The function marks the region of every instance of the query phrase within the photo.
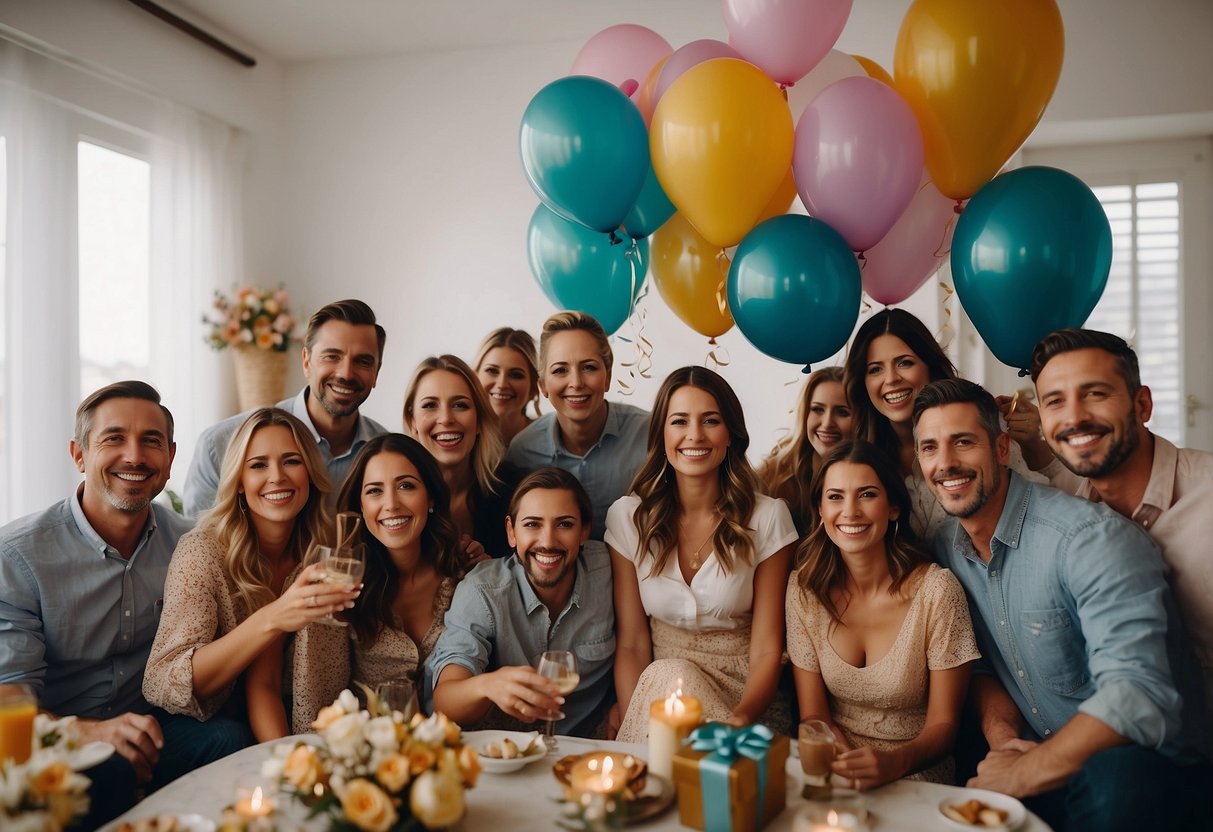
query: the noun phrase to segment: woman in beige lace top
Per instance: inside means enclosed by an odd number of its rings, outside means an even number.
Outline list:
[[[345,616],[349,628],[317,624],[304,629],[296,638],[293,666],[293,721],[295,732],[308,731],[320,708],[330,704],[343,689],[358,681],[372,688],[384,681],[409,677],[422,694],[421,671],[443,628],[444,616],[465,563],[460,544],[460,534],[450,515],[450,496],[435,460],[419,442],[400,434],[387,434],[372,439],[362,448],[337,498],[340,510],[362,513],[361,542],[366,545],[367,563],[361,598]],[[273,675],[273,669],[262,666],[255,672]]]
[[[310,545],[327,534],[330,526],[325,503],[330,489],[325,467],[308,428],[293,415],[273,407],[254,411],[233,436],[223,462],[215,506],[179,541],[166,578],[164,609],[144,677],[143,692],[148,701],[169,711],[208,720],[228,701],[238,678],[260,653],[331,610],[342,609],[358,594],[311,581],[315,576],[304,569],[303,578],[284,592],[288,575],[296,570]],[[244,719],[243,708],[232,716]]]
[[[786,605],[788,650],[793,666],[802,719],[821,719],[833,726],[841,752],[834,761],[834,772],[864,790],[904,777],[951,783],[951,753],[974,659],[979,659],[963,589],[950,572],[931,563],[909,526],[910,498],[893,461],[871,443],[859,441],[838,446],[824,461],[810,488],[820,522],[800,546],[798,568],[789,584]]]

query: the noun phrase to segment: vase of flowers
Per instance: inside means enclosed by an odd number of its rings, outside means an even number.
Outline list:
[[[283,395],[288,365],[290,338],[296,322],[289,310],[289,296],[285,289],[265,290],[255,286],[247,286],[237,290],[230,297],[216,290],[211,310],[202,317],[208,329],[205,341],[216,350],[233,349],[239,403],[242,410],[275,404]]]
[[[35,722],[32,754],[26,762],[17,765],[11,758],[0,761],[0,828],[8,832],[41,832],[65,829],[76,819],[88,812],[90,778],[74,771],[69,760],[70,753],[79,743],[74,724],[75,716],[53,721],[40,713]]]
[[[367,689],[367,708],[362,709],[353,693],[346,689],[333,704],[322,709],[312,727],[320,734],[320,744],[297,743],[279,745],[263,770],[263,775],[279,781],[283,790],[311,806],[309,818],[327,815],[330,832],[401,832],[405,830],[450,828],[465,814],[464,790],[474,786],[480,770],[475,750],[462,744],[461,729],[439,712],[427,718],[418,714],[408,721],[379,702],[375,694]]]

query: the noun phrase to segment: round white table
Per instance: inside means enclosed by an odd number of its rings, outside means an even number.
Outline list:
[[[476,787],[467,792],[467,813],[457,828],[465,830],[525,830],[554,829],[560,813],[561,788],[551,773],[552,763],[561,756],[596,750],[616,750],[647,757],[646,745],[559,737],[560,751],[510,774],[482,773]],[[218,822],[224,807],[233,802],[237,786],[261,780],[260,768],[278,742],[294,742],[295,737],[250,747],[180,778],[154,794],[103,829],[110,831],[122,822],[155,815],[195,813]],[[940,830],[946,826],[936,808],[943,799],[963,792],[959,788],[904,779],[864,794],[875,819],[871,825],[874,832],[901,830]],[[786,809],[764,829],[774,832],[791,831],[796,810],[803,804],[798,760],[789,757]],[[320,821],[305,822],[306,808],[288,796],[277,795],[278,829],[284,832],[325,829]],[[660,831],[689,829],[680,824],[676,801],[665,813],[631,828]],[[1044,822],[1030,813],[1018,832],[1052,832]]]

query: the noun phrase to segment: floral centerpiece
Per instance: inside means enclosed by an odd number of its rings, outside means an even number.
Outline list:
[[[437,829],[451,826],[465,814],[464,789],[474,787],[480,768],[474,749],[462,745],[460,728],[439,712],[426,719],[419,714],[406,723],[402,714],[384,707],[373,693],[367,690],[368,707],[362,710],[354,694],[346,689],[333,704],[322,709],[313,725],[323,743],[319,745],[301,743],[280,745],[264,766],[263,775],[279,781],[283,790],[312,806],[309,818],[327,813],[331,832],[399,832],[416,828]]]
[[[87,813],[89,806],[88,788],[91,782],[88,777],[74,771],[68,760],[69,752],[80,744],[74,723],[75,717],[53,720],[40,713],[35,720],[33,753],[25,763],[17,764],[7,758],[0,766],[0,827],[8,832],[57,832],[67,827],[77,818]]]
[[[247,346],[282,352],[289,348],[290,336],[297,322],[289,311],[289,295],[281,286],[275,290],[264,290],[255,286],[246,286],[236,291],[232,298],[216,290],[210,313],[203,315],[202,322],[210,327],[205,340],[215,351],[230,347]]]

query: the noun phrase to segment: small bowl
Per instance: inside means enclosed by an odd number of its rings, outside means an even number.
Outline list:
[[[481,768],[486,773],[500,774],[516,771],[533,762],[546,756],[547,750],[543,738],[534,732],[486,730],[474,732],[474,736],[469,738],[469,744],[476,750]],[[492,744],[500,745],[501,741],[507,738],[526,751],[516,757],[508,759],[487,756],[484,752],[487,747]]]

